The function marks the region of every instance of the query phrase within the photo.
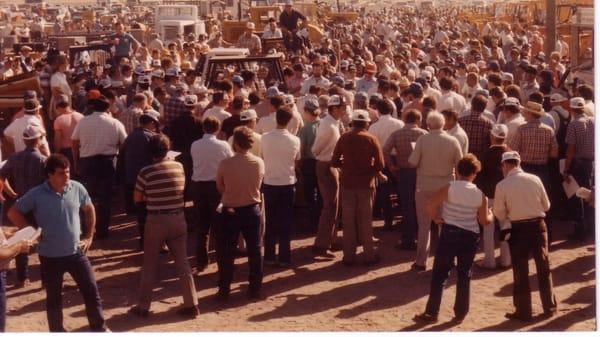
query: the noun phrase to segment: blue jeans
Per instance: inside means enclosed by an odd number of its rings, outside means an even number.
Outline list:
[[[263,184],[263,190],[265,202],[266,223],[265,224],[265,253],[264,260],[276,261],[276,245],[279,244],[279,262],[287,263],[291,262],[291,230],[293,223],[293,212],[295,188],[294,185],[275,186],[271,185]]]
[[[434,261],[430,291],[430,293],[425,312],[436,317],[439,312],[444,285],[447,279],[455,257],[457,260],[457,274],[456,295],[454,309],[455,317],[465,317],[469,310],[471,269],[479,242],[479,234],[448,224],[443,224],[441,234]]]
[[[89,193],[96,206],[97,221],[96,226],[96,236],[99,238],[105,238],[108,234],[111,213],[112,189],[115,179],[116,174],[114,160],[114,156],[97,155],[80,159],[80,171],[82,181]]]
[[[400,168],[397,174],[397,178],[398,196],[400,200],[402,215],[402,223],[401,242],[407,244],[414,243],[416,237],[417,227],[415,199],[416,181],[416,169],[406,168]]]
[[[249,270],[249,291],[258,291],[262,286],[262,280],[263,276],[261,251],[260,242],[260,208],[258,204],[243,207],[233,208],[223,207],[222,213],[217,217],[216,232],[217,245],[216,248],[219,279],[218,284],[220,291],[229,292],[233,276],[235,255],[240,231],[242,234],[247,246]]]
[[[585,235],[586,230],[590,231],[593,227],[594,210],[585,202],[580,198],[574,196],[568,200],[569,214],[572,216],[575,223],[575,233],[582,236]],[[590,160],[575,159],[574,158],[570,169],[572,176],[578,184],[579,186],[591,189],[593,174],[593,161]]]
[[[7,271],[4,270],[0,271],[0,332],[5,332],[6,320],[7,301],[6,288],[6,272]]]
[[[101,300],[92,268],[87,256],[79,252],[73,255],[62,257],[48,257],[40,256],[41,272],[46,291],[46,307],[48,323],[50,332],[61,332],[65,331],[63,324],[62,301],[62,288],[64,273],[68,272],[76,283],[84,299],[86,314],[92,331],[102,331],[106,329]]]

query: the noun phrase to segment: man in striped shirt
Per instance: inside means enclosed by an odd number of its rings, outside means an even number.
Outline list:
[[[133,198],[136,203],[145,201],[148,213],[145,228],[144,252],[139,303],[130,309],[130,313],[143,317],[148,317],[151,303],[151,295],[158,266],[158,256],[162,245],[166,242],[175,259],[175,266],[179,273],[179,284],[184,300],[184,306],[176,312],[183,316],[193,318],[199,314],[197,306],[198,302],[195,286],[187,256],[187,226],[183,212],[184,198],[185,175],[182,164],[165,158],[171,146],[168,137],[162,134],[158,134],[151,137],[149,144],[149,151],[153,156],[154,164],[144,167],[138,175]]]

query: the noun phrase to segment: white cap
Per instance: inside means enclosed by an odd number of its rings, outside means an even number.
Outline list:
[[[265,93],[266,98],[270,98],[275,97],[281,95],[281,93],[278,88],[279,87],[273,86],[271,87],[269,87],[266,91],[266,95]]]
[[[104,89],[109,88],[112,86],[112,82],[110,78],[104,78],[99,81],[99,85]]]
[[[431,81],[432,77],[432,73],[426,70],[422,70],[419,76],[427,81]]]
[[[151,78],[148,76],[142,76],[138,77],[137,83],[142,84],[150,84],[151,82]]]
[[[502,74],[502,81],[510,81],[510,82],[514,81],[514,77],[513,74],[505,72],[503,73]]]
[[[520,163],[521,159],[519,153],[515,151],[507,151],[502,154],[502,157],[501,162],[503,162],[507,160],[518,160]]]
[[[433,66],[427,65],[429,66],[424,67],[424,70],[429,72],[433,75],[435,72],[435,70]]]
[[[172,67],[172,68],[167,69],[166,74],[166,76],[177,76],[179,75],[177,69]]]
[[[249,29],[255,29],[255,24],[253,22],[249,22],[246,24],[246,28]]]
[[[286,105],[290,105],[294,104],[294,96],[292,95],[286,94],[288,95],[283,95],[284,103]]]
[[[157,123],[159,123],[160,119],[160,113],[157,111],[153,109],[149,109],[145,111],[144,110],[144,115],[148,116],[149,117]]]
[[[352,121],[358,121],[369,122],[371,121],[368,111],[359,109],[355,110],[354,110],[352,114]]]
[[[165,74],[165,72],[161,69],[155,69],[151,74],[152,77],[159,78],[164,78]]]
[[[518,99],[514,97],[509,97],[505,99],[504,106],[511,106],[520,107],[520,103]]]
[[[197,90],[195,90],[197,94],[206,94],[208,93],[208,89],[203,85],[200,85],[200,86],[195,89]]]
[[[258,118],[257,113],[254,109],[249,109],[242,111],[240,114],[240,121],[245,121],[254,120]]]
[[[289,5],[289,6],[293,5],[293,0],[285,0],[285,4],[286,6]]]
[[[550,96],[550,102],[552,103],[556,103],[563,102],[567,100],[567,98],[566,98],[559,93],[555,93]]]
[[[196,106],[197,104],[197,96],[195,95],[186,95],[184,99],[184,105],[187,106]]]
[[[348,68],[349,66],[349,61],[347,60],[342,60],[340,63],[340,67],[343,68]]]
[[[491,132],[492,136],[496,137],[497,138],[502,138],[502,139],[506,138],[508,133],[508,129],[506,125],[502,124],[495,124],[492,128]]]
[[[485,61],[481,60],[479,61],[478,61],[476,65],[477,65],[478,68],[487,68],[487,63]]]
[[[144,75],[147,70],[144,66],[140,64],[141,65],[136,66],[134,70],[134,73],[137,75]]]
[[[572,97],[570,101],[570,107],[576,109],[583,109],[585,106],[585,100],[581,97]]]
[[[346,103],[343,97],[338,95],[333,95],[329,98],[328,102],[328,106],[338,106]]]
[[[153,59],[151,63],[152,67],[161,67],[161,61],[156,59]]]
[[[24,141],[25,140],[31,140],[39,138],[45,134],[42,128],[38,124],[32,123],[28,124],[24,131],[22,136]]]

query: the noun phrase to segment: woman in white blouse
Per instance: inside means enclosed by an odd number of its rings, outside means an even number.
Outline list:
[[[428,323],[437,321],[444,285],[456,258],[457,279],[456,286],[456,297],[454,306],[455,322],[460,323],[468,313],[469,305],[471,269],[478,245],[479,239],[480,225],[488,225],[494,217],[488,207],[488,201],[483,193],[473,182],[477,174],[481,169],[481,164],[473,154],[467,154],[457,164],[456,171],[458,178],[439,190],[429,202],[427,208],[435,223],[442,226],[441,234],[434,261],[429,299],[424,313],[414,316],[415,321]]]

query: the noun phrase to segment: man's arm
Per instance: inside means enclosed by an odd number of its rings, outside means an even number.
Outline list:
[[[494,216],[498,219],[499,223],[503,223],[507,220],[507,216],[506,201],[505,192],[501,185],[497,184],[495,190],[493,206],[493,212]]]
[[[331,161],[331,165],[334,167],[340,168],[342,166],[342,162],[341,158],[343,154],[343,148],[342,150],[343,144],[343,138],[340,138],[336,144],[334,149],[333,154]]]
[[[78,140],[72,140],[73,163],[73,164],[75,172],[78,172],[79,168],[79,164],[80,146],[80,141]]]
[[[91,246],[93,238],[93,235],[95,231],[96,220],[95,209],[92,203],[90,202],[81,207],[82,212],[83,211],[86,230],[81,239],[79,244],[82,251],[85,254]]]
[[[29,226],[31,226],[30,225],[24,215],[16,206],[12,206],[9,211],[7,215],[10,220],[12,224],[19,228],[23,228]]]

